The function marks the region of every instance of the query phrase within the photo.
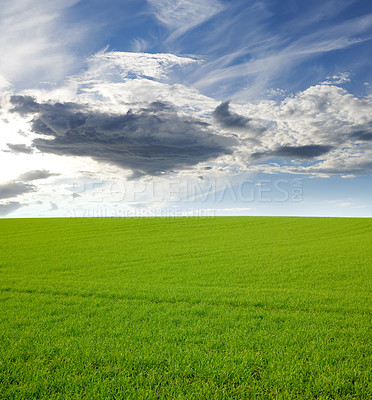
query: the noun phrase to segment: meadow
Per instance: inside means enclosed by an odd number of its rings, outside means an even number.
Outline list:
[[[124,218],[0,219],[0,399],[286,399],[372,399],[371,341],[372,219],[356,219],[272,217],[218,217],[214,218]]]

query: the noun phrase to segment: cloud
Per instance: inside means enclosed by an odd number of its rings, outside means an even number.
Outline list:
[[[251,119],[230,112],[229,107],[230,101],[227,101],[220,104],[214,111],[212,115],[219,124],[226,128],[245,128],[249,127],[249,123],[251,122]]]
[[[7,146],[12,152],[17,153],[32,154],[34,151],[34,149],[24,144],[15,144],[7,143]]]
[[[29,182],[37,180],[40,180],[50,178],[48,177],[59,175],[55,173],[51,173],[50,171],[46,170],[32,170],[20,175],[18,179],[22,181]]]
[[[76,60],[69,47],[81,41],[84,36],[85,26],[73,26],[70,21],[64,21],[64,14],[67,9],[80,1],[78,0],[56,0],[52,2],[44,0],[38,0],[36,5],[32,0],[1,0],[0,5],[0,24],[3,33],[0,38],[0,53],[3,55],[0,70],[3,80],[22,87],[30,87],[30,83],[34,84],[47,77],[51,81],[63,78],[67,71],[71,71]]]
[[[222,103],[213,111],[212,115],[215,121],[221,126],[229,130],[233,130],[239,132],[252,133],[256,137],[262,135],[268,128],[250,118],[246,117],[230,111],[229,106],[231,101],[227,101]]]
[[[35,186],[26,183],[15,181],[11,181],[11,182],[0,184],[0,199],[6,199],[11,198],[27,193],[35,191]]]
[[[148,42],[145,39],[136,37],[138,38],[136,38],[132,39],[131,43],[131,47],[133,51],[137,53],[140,52],[144,52],[149,46]]]
[[[18,202],[8,202],[4,204],[0,204],[0,216],[5,216],[11,213],[24,206],[24,205]]]
[[[328,53],[349,48],[372,39],[370,29],[372,18],[372,14],[367,14],[342,22],[330,21],[327,26],[321,25],[318,29],[304,30],[299,26],[291,32],[285,29],[281,32],[273,32],[267,29],[269,19],[273,15],[266,13],[266,20],[262,21],[254,36],[248,38],[235,36],[235,43],[230,42],[229,53],[227,49],[221,57],[220,53],[193,75],[193,85],[199,89],[212,91],[220,96],[225,92],[227,87],[232,89],[228,96],[234,100],[244,101],[261,99],[263,94],[267,89],[271,89],[273,84],[277,86],[284,83],[289,87],[299,87],[293,80],[297,73],[294,68],[309,61]],[[326,82],[329,84],[342,84],[348,81],[347,73],[336,75]],[[236,26],[242,26],[243,20],[235,21]],[[300,76],[297,83],[303,83]],[[290,70],[294,73],[289,76]],[[250,43],[249,47],[246,43]]]
[[[352,176],[370,174],[372,171],[372,158],[370,154],[365,160],[361,157],[356,160],[349,158],[338,157],[329,159],[315,165],[308,167],[297,168],[299,169],[294,168],[288,172],[296,173],[318,175],[344,175],[342,176],[354,175]]]
[[[204,177],[220,175],[224,173],[237,174],[252,171],[270,172],[275,168],[286,173],[325,174],[363,174],[367,172],[372,158],[370,149],[372,104],[371,97],[359,98],[342,88],[329,83],[316,85],[277,101],[231,103],[227,101],[222,103],[183,85],[172,85],[161,81],[173,65],[183,66],[183,58],[173,60],[165,54],[159,55],[131,54],[128,59],[125,54],[114,53],[104,53],[93,61],[86,72],[69,80],[76,91],[62,102],[55,93],[34,92],[37,97],[17,95],[10,97],[10,104],[4,109],[10,109],[12,113],[21,115],[31,128],[30,138],[34,147],[42,153],[90,158],[105,164],[106,178],[116,166],[132,171],[132,178],[148,175],[153,176],[171,172],[188,173]],[[197,164],[207,162],[211,169],[206,172]],[[277,168],[264,160],[276,157]],[[118,65],[111,76],[109,72],[112,62]],[[332,79],[346,79],[346,75],[334,75]],[[139,79],[136,73],[143,74]],[[146,61],[142,66],[141,59]]]
[[[277,149],[273,151],[269,151],[260,153],[254,153],[253,158],[272,157],[280,157],[294,159],[294,160],[299,159],[310,159],[318,157],[324,155],[332,150],[332,146],[318,145],[307,145],[303,146],[282,146]]]
[[[266,101],[255,104],[247,103],[238,107],[239,114],[248,115],[256,119],[266,119],[268,129],[251,149],[239,148],[235,155],[240,159],[239,164],[260,163],[251,167],[258,171],[311,174],[321,176],[334,174],[343,175],[359,175],[371,173],[372,153],[371,140],[372,126],[371,122],[372,108],[372,98],[359,98],[349,93],[345,89],[329,84],[321,84],[310,87],[306,90],[286,98],[280,102]],[[266,158],[279,158],[276,165],[263,162]],[[280,158],[290,159],[292,163],[281,163]]]
[[[146,53],[108,51],[105,49],[88,58],[88,71],[82,75],[82,80],[90,79],[91,83],[94,79],[101,80],[107,77],[111,82],[115,80],[116,76],[122,79],[135,78],[137,79],[141,77],[156,79],[165,78],[170,69],[179,66],[185,66],[199,61],[189,57],[182,57],[172,54],[162,53],[158,54]]]
[[[122,114],[110,114],[75,103],[45,103],[39,104],[39,111],[32,121],[32,129],[35,133],[49,136],[50,138],[37,138],[33,139],[33,145],[42,152],[64,155],[90,157],[98,161],[113,164],[132,171],[134,177],[145,175],[157,175],[194,166],[201,162],[215,159],[223,155],[231,154],[238,143],[236,137],[217,135],[208,124],[198,119],[180,114],[169,104],[161,102],[154,102],[136,111],[131,110]],[[17,99],[22,112],[21,99]],[[25,103],[29,105],[29,99],[25,98]]]
[[[199,0],[196,2],[192,0],[148,0],[154,14],[158,21],[168,28],[172,32],[168,40],[175,40],[190,30],[203,23],[222,11],[225,8],[221,2],[217,0]]]
[[[359,130],[357,126],[355,130],[355,131],[352,132],[350,136],[351,138],[362,141],[371,141],[372,139],[372,121],[371,121],[367,123],[366,123],[364,127],[362,126]]]
[[[8,89],[9,88],[12,86],[4,77],[0,75],[0,90],[4,89]]]
[[[288,157],[294,159],[302,159],[313,158],[321,156],[331,151],[333,146],[315,145],[307,145],[303,146],[297,146],[299,147],[291,146],[283,146],[272,153],[275,155],[281,157]]]
[[[327,80],[323,82],[322,83],[322,84],[337,85],[341,85],[343,84],[351,81],[350,77],[350,73],[341,73],[339,74],[327,77]]]
[[[22,116],[26,116],[27,114],[34,113],[39,111],[39,105],[32,96],[11,95],[9,102],[14,107],[9,111],[11,112],[15,112],[21,115]]]

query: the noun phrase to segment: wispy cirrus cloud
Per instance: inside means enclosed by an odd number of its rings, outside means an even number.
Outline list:
[[[78,43],[85,35],[87,27],[83,25],[70,26],[66,29],[69,24],[63,17],[64,12],[70,7],[76,4],[80,0],[56,0],[52,2],[45,0],[40,0],[36,2],[29,0],[3,0],[0,4],[0,23],[3,33],[0,37],[0,52],[3,56],[0,66],[0,86],[6,87],[10,84],[23,88],[45,80],[52,81],[59,80],[65,77],[68,72],[73,70],[76,59],[69,47],[74,43]]]
[[[296,67],[303,64],[316,57],[320,57],[328,53],[340,50],[344,50],[372,39],[371,27],[372,23],[372,14],[367,14],[342,22],[330,22],[327,27],[322,26],[318,29],[302,31],[300,27],[294,27],[288,32],[284,30],[271,31],[267,26],[271,16],[268,12],[265,18],[259,25],[255,35],[240,38],[230,45],[229,52],[224,51],[220,57],[216,47],[216,55],[190,76],[191,81],[195,87],[204,92],[212,92],[218,95],[225,91],[226,85],[232,89],[229,96],[236,100],[243,101],[262,98],[266,89],[270,88],[273,83],[281,80],[283,76]],[[242,20],[236,23],[242,25]]]
[[[150,5],[153,12],[158,21],[166,27],[170,32],[168,39],[168,41],[172,41],[178,38],[187,32],[208,20],[217,14],[224,10],[225,6],[218,0],[201,0],[197,1],[189,0],[147,0]]]

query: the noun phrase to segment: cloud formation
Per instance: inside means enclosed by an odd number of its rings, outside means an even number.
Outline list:
[[[148,0],[156,18],[172,32],[168,40],[175,40],[190,30],[203,23],[211,18],[220,12],[225,8],[221,2],[217,0],[200,0],[196,2],[192,0]]]
[[[30,183],[39,180],[46,179],[52,176],[58,175],[46,170],[31,170],[22,174],[15,180],[0,184],[0,200],[4,200],[16,198],[25,194],[37,192],[38,188],[34,184]],[[7,201],[4,203],[0,204],[0,215],[6,215],[10,213],[23,206],[24,205],[16,201]]]
[[[116,74],[122,78],[126,79],[131,78],[139,78],[141,77],[157,79],[165,78],[170,69],[179,66],[183,66],[199,62],[191,57],[182,57],[172,54],[162,53],[158,54],[144,53],[107,51],[105,49],[95,54],[88,59],[89,71],[85,73],[85,77],[93,78],[107,77],[112,80]]]
[[[268,151],[260,153],[254,153],[252,158],[265,158],[269,157],[289,158],[293,160],[300,159],[310,159],[325,155],[332,150],[332,146],[318,145],[306,145],[304,146],[282,146],[272,151]]]
[[[227,175],[232,179],[258,172],[304,174],[315,176],[369,174],[372,169],[372,99],[368,67],[371,35],[372,7],[362,0],[331,0],[300,5],[294,2],[284,9],[278,1],[173,0],[117,1],[109,2],[70,0],[4,0],[0,5],[0,23],[5,34],[0,39],[0,50],[4,56],[0,68],[0,149],[5,167],[1,172],[3,206],[10,210],[35,197],[45,205],[56,202],[62,214],[64,198],[71,200],[71,193],[63,187],[72,179],[97,179],[107,182],[120,175],[127,179],[121,168],[131,171],[132,177],[159,176],[154,181],[167,183],[190,175],[203,185]],[[59,179],[53,179],[53,170],[60,173]],[[76,203],[82,204],[86,199],[85,193]]]
[[[354,139],[362,141],[371,141],[372,139],[372,121],[369,122],[364,125],[366,126],[362,126],[361,125],[360,130],[358,126],[357,126],[350,136],[353,140]]]
[[[22,207],[24,205],[18,202],[8,202],[4,204],[0,204],[0,216],[5,216],[12,213],[13,212]]]
[[[6,199],[16,197],[23,194],[35,191],[36,187],[30,184],[16,181],[12,181],[2,184],[0,184],[0,199]]]
[[[219,58],[213,58],[193,76],[193,85],[202,90],[212,90],[220,95],[226,92],[226,88],[231,88],[230,98],[241,101],[262,99],[264,92],[275,87],[282,87],[284,82],[288,90],[295,90],[304,89],[300,85],[303,81],[303,77],[297,75],[296,67],[303,65],[316,58],[321,58],[325,55],[333,52],[353,48],[356,44],[368,43],[371,39],[370,28],[372,20],[372,13],[361,15],[349,20],[340,21],[334,17],[346,5],[339,2],[332,2],[332,13],[328,12],[327,25],[321,22],[315,25],[311,21],[305,29],[306,21],[301,25],[298,17],[283,27],[281,31],[270,31],[272,15],[268,2],[248,2],[252,8],[248,15],[242,14],[238,21],[232,20],[225,30],[216,24],[216,30],[229,33],[227,37],[231,39],[231,31],[235,31],[234,42],[228,41],[225,34],[218,38],[222,45],[228,42],[229,46]],[[335,85],[347,82],[347,73],[341,73],[328,78],[326,83]],[[316,5],[313,9],[314,13],[313,17],[326,16],[321,9],[325,5]],[[242,24],[253,27],[248,30],[242,29]],[[251,19],[252,15],[261,22],[257,26],[257,22]],[[209,40],[215,45],[215,35]],[[313,72],[315,80],[317,74]],[[348,65],[353,62],[348,60]],[[221,92],[217,91],[221,87]]]
[[[32,96],[24,95],[11,95],[9,102],[14,107],[10,109],[10,112],[15,112],[22,116],[26,116],[26,115],[31,113],[35,113],[39,111],[39,105]]]
[[[46,179],[52,176],[54,176],[59,175],[46,170],[32,170],[27,172],[20,175],[18,179],[25,182],[30,182],[32,181]]]
[[[90,157],[98,161],[110,163],[132,171],[133,176],[149,175],[153,176],[172,171],[186,169],[204,161],[215,159],[222,155],[231,154],[238,143],[236,137],[219,135],[213,132],[209,125],[201,120],[180,114],[176,111],[172,105],[161,102],[154,102],[136,111],[131,110],[122,114],[111,114],[98,111],[76,103],[44,103],[40,104],[35,102],[39,110],[32,121],[32,131],[38,134],[49,136],[50,138],[35,138],[32,145],[42,152],[64,155]],[[22,97],[18,96],[12,103],[17,105],[12,112],[26,113],[35,107],[27,96],[22,103]]]
[[[15,144],[7,143],[7,147],[14,153],[18,153],[31,154],[34,152],[34,149],[24,144]]]
[[[0,38],[0,51],[3,55],[0,67],[0,74],[4,78],[0,80],[8,81],[15,86],[30,87],[30,82],[34,83],[45,79],[46,75],[51,80],[63,78],[68,70],[72,70],[75,59],[72,51],[68,51],[71,45],[81,42],[85,27],[71,24],[71,21],[65,21],[63,17],[67,9],[80,1],[78,0],[55,0],[51,2],[43,0],[39,0],[35,3],[29,0],[1,0],[0,5],[0,24],[3,33]],[[67,30],[65,25],[69,25]]]
[[[212,115],[219,124],[226,128],[245,128],[249,127],[249,124],[252,120],[249,118],[244,117],[230,111],[229,108],[230,101],[226,101],[217,106]]]
[[[372,102],[370,98],[358,98],[340,87],[333,85],[333,81],[349,79],[347,74],[334,75],[329,82],[318,84],[278,101],[246,102],[231,104],[229,100],[218,104],[216,100],[183,85],[172,85],[162,80],[171,67],[192,63],[196,60],[165,54],[134,54],[114,52],[103,52],[92,60],[87,72],[71,78],[68,83],[77,90],[64,101],[58,101],[59,90],[54,97],[47,93],[36,93],[37,97],[16,94],[10,97],[7,109],[28,121],[33,135],[32,147],[41,152],[68,156],[89,157],[96,161],[113,165],[132,171],[132,177],[178,172],[192,169],[197,175],[204,176],[197,166],[201,161],[213,165],[208,175],[224,173],[242,173],[253,170],[272,171],[274,166],[264,160],[278,159],[278,173],[281,167],[286,173],[327,174],[362,174],[367,173],[371,162]],[[22,147],[13,147],[14,151],[28,150]]]

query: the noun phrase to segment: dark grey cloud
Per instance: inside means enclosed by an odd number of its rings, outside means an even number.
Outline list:
[[[28,182],[37,180],[46,179],[52,176],[56,176],[60,174],[52,173],[47,170],[31,170],[19,176],[19,180]]]
[[[0,216],[5,216],[13,212],[22,207],[24,205],[18,202],[7,202],[9,203],[1,204],[0,205]]]
[[[16,196],[35,191],[36,187],[27,183],[19,182],[15,181],[11,181],[3,184],[0,184],[0,199],[6,199],[16,197]]]
[[[310,158],[314,158],[325,154],[332,150],[332,146],[322,145],[306,145],[304,146],[283,146],[278,149],[274,151],[274,155],[279,157],[294,158],[301,158],[305,159]]]
[[[241,116],[235,113],[230,112],[229,106],[231,101],[227,101],[222,103],[214,110],[212,114],[216,121],[221,125],[226,128],[247,128],[252,120],[252,119]]]
[[[258,159],[263,158],[279,157],[280,158],[303,159],[310,159],[318,157],[328,153],[332,150],[333,146],[319,145],[307,145],[303,146],[282,146],[276,149],[277,150],[255,153],[251,156]]]
[[[209,125],[197,119],[178,114],[171,105],[160,102],[152,103],[146,107],[136,112],[130,111],[122,115],[105,113],[90,109],[82,105],[71,103],[40,104],[33,102],[27,97],[23,105],[21,96],[17,96],[16,102],[18,109],[13,111],[25,113],[32,109],[38,110],[32,122],[32,130],[36,133],[46,135],[51,139],[39,138],[33,140],[33,144],[39,151],[61,155],[82,156],[90,157],[98,161],[114,164],[132,171],[134,178],[143,175],[158,175],[165,172],[184,169],[195,165],[203,161],[214,159],[221,155],[231,154],[238,141],[235,137],[228,137],[220,135],[214,133]]]
[[[32,96],[13,95],[10,99],[10,103],[14,106],[10,111],[12,112],[16,112],[23,116],[32,113],[38,112],[39,110],[39,105]]]
[[[36,180],[45,179],[51,176],[57,175],[59,174],[54,174],[49,171],[45,170],[33,170],[25,173],[19,176],[17,180],[10,181],[2,184],[0,184],[0,199],[9,199],[17,197],[17,196],[36,191],[37,187],[30,183],[28,183]],[[8,203],[10,210],[12,206],[16,207],[17,202],[12,202]],[[4,210],[8,210],[5,207]]]
[[[357,139],[360,140],[364,141],[368,141],[372,140],[372,131],[358,131],[353,133],[352,137]]]
[[[236,131],[240,132],[244,132],[245,137],[248,133],[249,138],[244,139],[252,143],[259,144],[257,139],[261,136],[267,131],[267,127],[252,118],[248,118],[232,112],[229,110],[230,101],[225,101],[227,102],[222,103],[213,111],[212,115],[215,121],[222,127],[227,129]]]
[[[359,128],[361,129],[356,129],[355,131],[351,133],[350,137],[353,139],[364,141],[371,141],[372,139],[372,121],[363,126]]]
[[[13,144],[7,143],[7,147],[13,152],[17,153],[32,154],[34,151],[34,149],[24,144]]]

